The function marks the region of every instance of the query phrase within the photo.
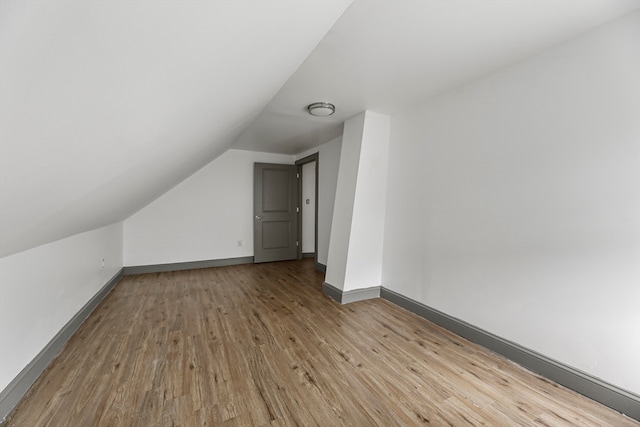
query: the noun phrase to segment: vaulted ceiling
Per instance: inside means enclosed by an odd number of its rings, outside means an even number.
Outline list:
[[[310,53],[347,7],[349,1],[311,2],[277,1],[11,1],[1,0],[0,13],[0,255],[6,255],[124,219],[224,152],[255,118]]]
[[[343,121],[365,109],[392,114],[501,68],[639,7],[640,0],[572,0],[390,1],[144,1],[0,1],[0,257],[124,219],[230,148],[295,154],[340,135]],[[325,119],[309,117],[304,109],[310,102],[327,100],[336,103],[337,114]]]

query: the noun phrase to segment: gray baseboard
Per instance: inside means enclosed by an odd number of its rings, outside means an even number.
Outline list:
[[[614,409],[640,422],[640,396],[625,390],[531,350],[497,336],[383,287],[375,287],[344,292],[325,282],[323,286],[323,293],[342,304],[380,297],[449,330],[454,333],[501,355],[540,375]],[[0,394],[0,422],[4,421],[16,405],[46,368],[60,352],[67,341],[103,299],[115,286],[124,275],[203,268],[252,263],[253,257],[158,265],[131,267],[124,267],[87,302],[82,308]]]
[[[124,267],[124,275],[144,274],[151,273],[165,272],[187,270],[205,268],[247,264],[254,264],[254,259],[252,255],[248,257],[244,257],[221,259],[174,263],[137,266],[130,266]]]
[[[302,257],[303,259],[310,258],[315,258],[315,254],[314,252],[311,252],[307,253],[302,253]]]
[[[601,403],[630,417],[640,421],[640,396],[576,369],[515,343],[500,337],[383,287],[377,287],[343,292],[339,289],[325,282],[323,286],[323,293],[339,303],[343,304],[373,298],[380,297],[436,324],[474,343],[482,346],[546,378],[575,391],[593,400]]]
[[[531,350],[497,336],[390,290],[382,288],[380,294],[381,298],[385,299],[418,315],[458,335],[501,355],[542,376],[620,412],[630,417],[640,421],[640,396],[625,390]]]
[[[26,393],[44,371],[60,352],[68,340],[98,305],[115,286],[123,276],[123,268],[103,286],[73,317],[54,337],[45,347],[18,375],[0,394],[0,422],[4,421]]]
[[[322,264],[323,263],[316,262],[315,265],[315,270],[324,273],[326,273],[326,265]]]
[[[378,286],[374,287],[353,290],[344,292],[324,281],[323,286],[323,293],[341,304],[346,304],[359,301],[381,297],[380,296],[381,287]]]
[[[322,286],[323,294],[329,297],[335,301],[339,303],[341,303],[342,299],[342,291],[339,289],[331,285],[326,282],[324,282]]]

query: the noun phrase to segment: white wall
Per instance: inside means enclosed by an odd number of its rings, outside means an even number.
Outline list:
[[[328,257],[328,252],[336,190],[340,160],[342,137],[339,137],[315,148],[296,155],[296,161],[317,152],[319,169],[318,186],[318,252],[316,257],[316,261],[326,266]]]
[[[124,262],[126,266],[136,266],[253,256],[253,162],[294,164],[293,156],[237,150],[230,150],[126,220],[124,224]]]
[[[349,241],[349,249],[344,286],[343,290],[361,289],[381,285],[382,279],[383,247],[386,197],[390,124],[390,116],[366,111],[357,174],[356,190],[353,207],[353,216]]]
[[[122,267],[122,222],[99,229],[87,232],[21,252],[0,259],[0,390],[4,389],[18,375],[64,326]]]
[[[326,266],[328,262],[328,255],[336,190],[341,151],[342,137],[339,137],[319,147],[319,165],[318,210],[318,247],[317,262]]]
[[[300,201],[302,212],[302,253],[315,253],[315,224],[316,220],[315,216],[316,196],[316,161],[302,165],[302,200]],[[307,199],[309,202],[307,205]]]
[[[384,286],[472,324],[631,391],[640,394],[640,108],[640,13],[635,13],[624,18],[395,117],[392,124],[383,281]]]
[[[381,286],[382,276],[383,245],[387,179],[390,117],[386,115],[366,111],[345,122],[337,189],[336,194],[326,277],[326,282],[343,291]]]
[[[346,272],[350,235],[352,222],[361,144],[365,119],[364,112],[345,121],[343,135],[337,181],[340,185],[336,187],[334,207],[325,281],[338,289],[344,290],[344,280]]]

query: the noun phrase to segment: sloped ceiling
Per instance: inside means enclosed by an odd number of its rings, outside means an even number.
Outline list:
[[[122,220],[225,151],[257,116],[346,9],[351,1],[89,1],[1,1],[0,6],[0,256],[5,256],[55,240]]]
[[[231,147],[295,155],[341,135],[344,120],[364,110],[393,114],[515,62],[640,7],[640,0],[464,0],[386,1],[252,1],[152,0],[20,1],[0,0],[0,257],[125,219]],[[336,103],[336,115],[323,119],[310,117],[304,108],[310,103],[324,100]]]
[[[341,134],[343,121],[365,109],[391,115],[421,103],[428,99],[486,75],[607,22],[640,7],[639,0],[431,0],[427,1],[357,1],[352,4],[322,41],[248,129],[239,137],[234,147],[252,150],[296,154],[330,140]],[[336,105],[336,114],[327,118],[315,118],[308,115],[304,107],[315,101],[329,101]]]

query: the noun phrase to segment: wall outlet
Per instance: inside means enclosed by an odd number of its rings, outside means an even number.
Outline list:
[[[237,246],[240,247],[242,247],[243,243],[243,242],[242,240],[238,240],[237,242]]]
[[[102,268],[106,267],[105,266],[105,260],[103,257],[102,262]]]

